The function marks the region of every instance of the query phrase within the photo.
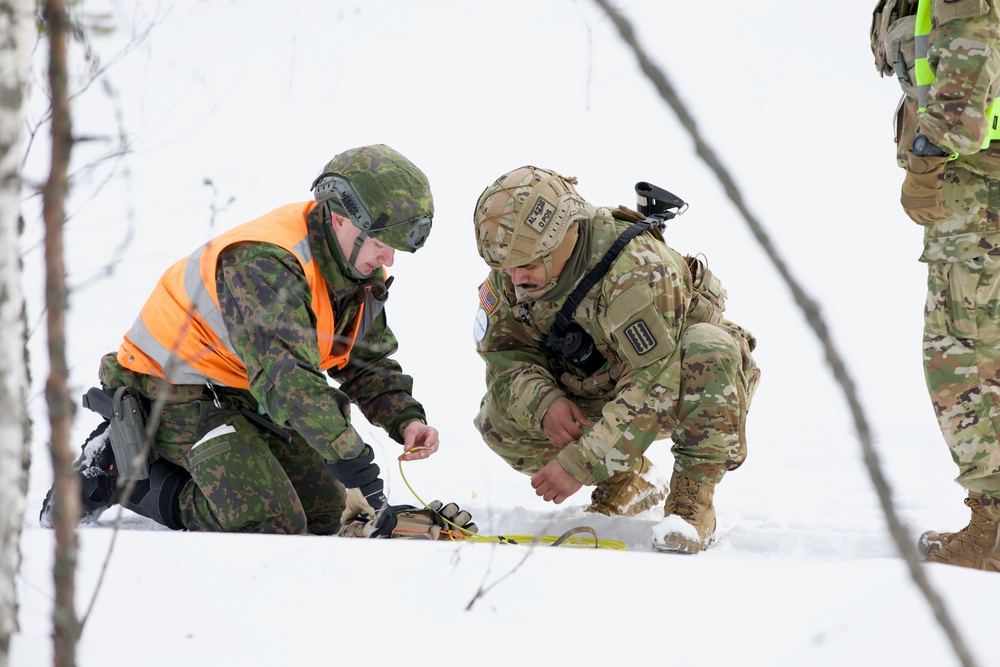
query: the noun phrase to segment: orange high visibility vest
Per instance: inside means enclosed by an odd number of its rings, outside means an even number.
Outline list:
[[[116,360],[123,366],[137,372],[167,379],[174,384],[214,384],[243,389],[249,388],[246,368],[232,348],[219,306],[216,288],[216,268],[219,255],[229,246],[242,242],[264,242],[276,245],[292,253],[302,265],[311,291],[311,307],[315,315],[322,370],[346,365],[363,319],[364,303],[346,337],[334,348],[335,321],[327,285],[320,272],[309,245],[306,216],[316,204],[311,201],[282,206],[257,219],[239,226],[213,239],[169,268],[161,278],[120,347]]]

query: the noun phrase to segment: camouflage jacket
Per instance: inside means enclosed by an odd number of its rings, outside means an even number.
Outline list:
[[[481,311],[477,323],[477,351],[486,364],[487,392],[495,406],[528,431],[543,433],[541,419],[555,400],[564,395],[582,406],[586,414],[600,411],[600,418],[587,428],[580,439],[562,449],[557,459],[573,477],[585,484],[593,484],[631,467],[651,443],[674,428],[673,408],[680,395],[680,356],[677,346],[692,299],[692,275],[683,257],[647,232],[629,241],[602,280],[591,290],[578,307],[574,318],[593,338],[598,350],[608,361],[595,375],[588,377],[545,348],[545,341],[565,297],[552,301],[534,300],[515,287],[506,271],[494,268],[480,290]],[[590,222],[593,240],[586,272],[595,266],[627,224],[614,220],[606,207]]]
[[[390,356],[397,350],[397,340],[387,325],[384,311],[378,313],[364,337],[356,341],[344,369],[331,368],[327,374],[340,384],[334,388],[322,370],[308,283],[300,263],[286,250],[267,243],[242,243],[223,251],[217,266],[217,289],[220,306],[232,344],[247,370],[250,392],[274,422],[298,432],[329,461],[357,458],[365,444],[351,425],[350,404],[355,403],[369,421],[385,429],[392,439],[402,443],[401,426],[414,418],[426,421],[423,407],[411,396],[412,380]],[[341,334],[353,323],[368,294],[384,300],[388,291],[381,274],[359,282],[347,276],[329,244],[337,242],[330,226],[323,221],[322,206],[315,207],[307,218],[311,248],[327,283],[335,313],[336,334]]]
[[[946,5],[954,17],[944,21],[937,15],[939,3],[932,3],[932,25],[928,46],[928,62],[936,77],[930,88],[925,111],[919,112],[912,88],[904,85],[904,95],[896,116],[897,161],[900,167],[907,167],[907,153],[916,134],[922,133],[934,144],[959,155],[948,167],[964,169],[992,180],[1000,180],[1000,142],[995,142],[985,150],[980,150],[990,128],[985,113],[1000,88],[1000,13],[995,0],[957,0]],[[955,261],[984,254],[1000,246],[1000,233],[995,228],[984,230],[974,222],[969,222],[960,214],[925,229],[924,261]]]

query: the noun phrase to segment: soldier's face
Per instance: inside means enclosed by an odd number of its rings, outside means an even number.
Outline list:
[[[367,237],[364,242],[356,260],[355,265],[359,272],[366,275],[370,274],[381,266],[389,267],[393,266],[395,249],[371,237]]]
[[[552,276],[549,276],[544,263],[540,261],[531,263],[508,269],[507,270],[514,285],[529,293],[543,288],[553,279],[558,277],[567,262],[552,262]]]
[[[367,237],[364,241],[353,264],[360,274],[367,276],[382,266],[389,267],[393,266],[395,249],[371,237]],[[341,246],[342,255],[349,259],[353,251],[353,245],[361,232],[352,222],[335,215],[333,222],[335,234]]]

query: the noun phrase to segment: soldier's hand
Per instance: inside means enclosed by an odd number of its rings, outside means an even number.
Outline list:
[[[403,432],[404,441],[403,446],[403,453],[397,458],[401,461],[406,461],[426,458],[437,451],[439,446],[439,435],[437,430],[418,420],[408,422]]]
[[[338,534],[343,537],[363,537],[367,538],[382,537],[391,537],[396,526],[397,520],[394,508],[388,505],[382,493],[366,498],[362,489],[352,488],[347,490],[346,506],[341,516],[341,528]],[[372,506],[372,501],[380,506],[376,508]]]
[[[552,460],[531,478],[531,483],[538,496],[542,497],[545,501],[559,504],[579,490],[583,485],[569,474],[557,460]]]
[[[563,395],[555,401],[547,410],[542,419],[542,425],[545,435],[554,446],[563,447],[579,439],[583,434],[583,427],[591,426],[591,422],[585,417],[576,404]]]
[[[952,215],[952,210],[941,202],[941,174],[949,160],[949,156],[919,156],[908,150],[908,165],[901,191],[901,204],[907,215],[915,222],[921,225],[929,225],[942,221]]]

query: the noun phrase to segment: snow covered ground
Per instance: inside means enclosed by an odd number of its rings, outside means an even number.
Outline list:
[[[96,139],[77,145],[66,244],[72,294],[68,350],[75,392],[93,386],[101,354],[115,349],[163,269],[208,238],[282,204],[309,198],[309,184],[326,160],[347,147],[389,143],[426,170],[438,207],[429,244],[415,256],[397,256],[387,317],[402,343],[398,356],[443,438],[441,452],[427,460],[397,466],[398,445],[357,416],[360,432],[374,445],[394,504],[437,497],[471,510],[483,535],[554,535],[583,524],[627,550],[515,545],[173,533],[126,512],[117,538],[112,528],[117,510],[79,531],[78,611],[84,614],[109,563],[78,650],[81,667],[213,665],[582,663],[804,666],[959,664],[887,534],[845,402],[788,290],[610,24],[592,2],[511,0],[210,2],[192,3],[85,2],[86,11],[108,10],[118,32],[93,44],[108,68],[105,87],[93,85],[76,98],[75,132]],[[472,321],[485,268],[475,251],[470,214],[478,194],[497,176],[527,163],[578,176],[580,193],[598,205],[634,204],[633,184],[648,180],[687,199],[691,209],[668,227],[668,240],[683,253],[704,253],[729,290],[729,315],[756,334],[763,377],[748,424],[749,459],[718,487],[719,543],[701,556],[672,556],[650,550],[650,530],[660,511],[620,520],[585,514],[586,488],[559,507],[538,500],[528,482],[489,453],[471,424],[483,391],[482,365],[474,353]],[[932,417],[920,370],[920,336],[924,286],[919,230],[900,211],[890,123],[899,87],[875,73],[867,40],[871,3],[855,0],[835,10],[821,3],[756,2],[682,3],[665,0],[623,0],[618,5],[672,81],[795,275],[818,303],[861,394],[900,516],[914,537],[926,529],[958,529],[969,519],[952,465]],[[32,346],[34,445],[19,581],[21,632],[12,640],[11,667],[51,664],[52,533],[37,526],[37,511],[51,480],[43,389],[46,376],[41,223],[29,217],[24,242]],[[925,566],[980,666],[997,665],[992,618],[1000,577],[941,566]],[[120,117],[130,140],[127,157],[91,164],[116,145]],[[38,136],[28,160],[28,173],[44,177],[45,136]],[[648,452],[664,473],[670,464],[669,442],[660,442]],[[81,410],[73,426],[80,443],[97,418]],[[124,52],[126,41],[152,24],[147,34]]]

